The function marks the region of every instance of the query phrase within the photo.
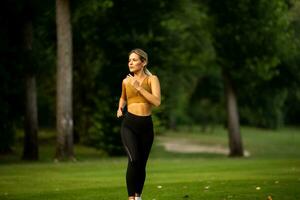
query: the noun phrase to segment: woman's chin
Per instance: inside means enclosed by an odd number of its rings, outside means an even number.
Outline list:
[[[131,69],[129,69],[130,73],[135,73],[136,71],[137,70]]]

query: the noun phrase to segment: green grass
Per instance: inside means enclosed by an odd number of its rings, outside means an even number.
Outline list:
[[[159,144],[155,143],[148,163],[147,178],[144,189],[143,200],[174,200],[178,199],[199,200],[203,199],[216,200],[229,200],[233,199],[250,200],[266,200],[269,196],[273,199],[288,200],[295,200],[300,199],[300,155],[299,151],[300,143],[300,133],[299,129],[288,128],[277,131],[269,131],[244,127],[242,131],[245,148],[252,154],[248,158],[229,158],[224,155],[206,154],[183,154],[166,152]],[[74,163],[70,162],[53,163],[50,152],[54,152],[50,145],[44,144],[41,149],[42,161],[36,163],[16,161],[19,155],[3,158],[0,167],[0,199],[23,200],[31,199],[68,200],[74,199],[87,200],[118,200],[127,199],[125,183],[125,173],[127,161],[126,157],[114,158],[108,158],[101,152],[77,145],[75,150],[80,156],[79,161]],[[179,138],[188,138],[198,143],[227,146],[227,132],[218,127],[213,133],[200,134],[196,131],[187,131],[183,130],[177,133],[171,132],[166,133],[165,137]]]

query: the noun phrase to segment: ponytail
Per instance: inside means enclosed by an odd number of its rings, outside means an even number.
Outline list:
[[[144,73],[149,76],[153,75],[152,74],[145,66],[144,68]]]

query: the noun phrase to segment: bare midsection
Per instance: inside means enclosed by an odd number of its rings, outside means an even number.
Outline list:
[[[151,105],[147,103],[133,103],[129,104],[127,108],[128,108],[128,112],[129,112],[136,115],[143,116],[147,116],[151,115]]]

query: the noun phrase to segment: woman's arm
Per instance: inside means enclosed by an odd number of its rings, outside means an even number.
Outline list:
[[[119,102],[119,106],[117,112],[117,116],[118,118],[122,116],[123,114],[123,108],[125,107],[126,103],[126,101],[122,98],[120,98]]]
[[[123,79],[122,86],[122,92],[119,102],[119,104],[117,112],[117,117],[121,117],[123,115],[123,111],[122,113],[124,107],[126,106],[126,99],[125,101],[126,97],[126,90],[124,81]]]
[[[139,85],[139,86],[135,88],[138,90],[140,94],[144,96],[151,104],[157,107],[161,104],[161,93],[159,80],[157,76],[153,75],[151,77],[150,75],[151,87],[152,93],[150,93]]]

